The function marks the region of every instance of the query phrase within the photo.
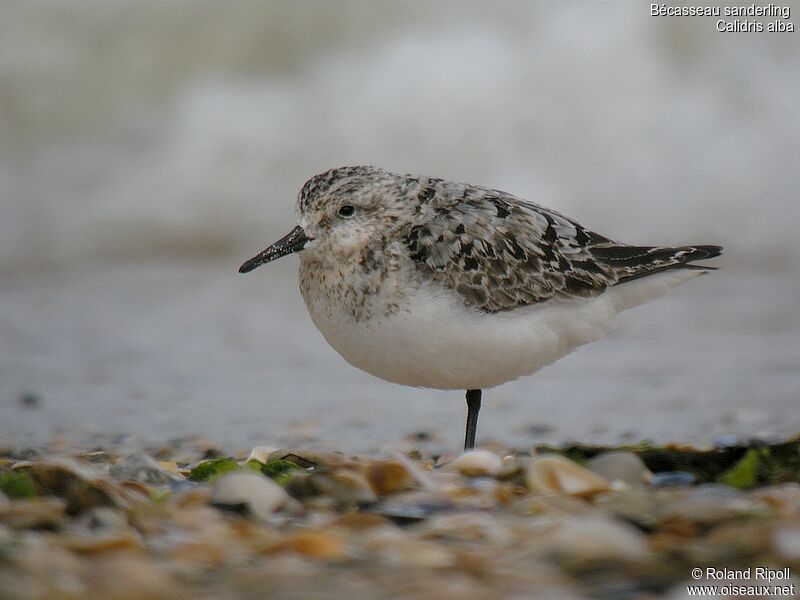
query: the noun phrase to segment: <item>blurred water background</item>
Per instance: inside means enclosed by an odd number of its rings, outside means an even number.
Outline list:
[[[631,243],[719,243],[727,248],[718,273],[687,283],[664,299],[625,314],[620,329],[534,376],[487,392],[478,437],[523,446],[534,442],[709,441],[723,435],[787,435],[800,429],[800,201],[800,47],[796,33],[718,33],[711,18],[650,17],[648,3],[540,2],[79,1],[6,1],[0,11],[0,443],[24,445],[122,435],[155,441],[196,433],[228,446],[295,444],[356,451],[403,446],[414,432],[425,431],[436,445],[457,448],[463,434],[464,402],[459,394],[404,388],[381,382],[346,365],[313,329],[296,286],[297,258],[288,258],[244,278],[237,265],[291,229],[296,191],[314,173],[345,164],[369,164],[500,188],[559,210],[601,233]]]

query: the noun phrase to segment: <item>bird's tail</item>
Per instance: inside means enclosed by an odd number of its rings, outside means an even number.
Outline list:
[[[617,245],[591,247],[591,252],[594,258],[612,269],[617,275],[619,284],[670,269],[714,270],[715,267],[691,264],[697,261],[709,259],[720,255],[723,247],[714,245],[705,245],[674,247],[664,247],[656,246],[652,247]]]

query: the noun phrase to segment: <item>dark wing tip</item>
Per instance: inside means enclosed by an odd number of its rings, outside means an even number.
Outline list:
[[[250,272],[256,268],[260,263],[255,259],[250,259],[244,263],[239,267],[238,272],[243,274]]]
[[[719,256],[723,247],[714,245],[681,246],[681,247],[642,246],[612,245],[591,246],[590,250],[594,258],[617,273],[619,283],[641,278],[670,269],[714,270],[714,267],[691,264],[697,261],[701,261]]]
[[[722,246],[695,246],[698,252],[702,252],[704,255],[697,258],[692,257],[691,261],[692,260],[702,260],[708,258],[713,258],[722,254]]]
[[[722,254],[723,247],[715,245],[701,245],[691,247],[693,251],[685,256],[685,262],[692,262],[698,260],[703,260],[716,257]]]

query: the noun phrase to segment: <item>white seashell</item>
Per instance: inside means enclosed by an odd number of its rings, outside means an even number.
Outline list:
[[[251,514],[265,520],[270,515],[287,501],[288,495],[283,488],[268,478],[256,473],[240,472],[231,472],[220,477],[215,483],[210,504],[222,506],[238,506],[245,505]]]
[[[455,471],[469,477],[488,476],[493,476],[498,474],[501,470],[503,466],[503,461],[499,456],[486,450],[480,449],[465,452],[447,465],[446,469],[450,471]]]
[[[597,493],[609,491],[613,489],[609,481],[581,466],[565,458],[555,455],[548,455],[533,459],[529,464],[526,478],[529,489],[535,492],[548,494],[553,493],[580,496],[590,496]]]
[[[252,460],[255,460],[262,463],[267,463],[269,455],[277,449],[272,447],[260,446],[252,449],[248,457],[245,462]]]
[[[652,474],[639,456],[631,452],[621,451],[613,451],[604,453],[591,459],[587,466],[594,473],[611,481],[620,481],[633,485],[649,484]]]

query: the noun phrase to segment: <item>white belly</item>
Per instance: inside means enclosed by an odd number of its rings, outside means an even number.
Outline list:
[[[356,322],[343,311],[315,309],[314,304],[307,302],[313,321],[330,345],[350,364],[384,380],[411,386],[444,389],[485,389],[532,373],[560,358],[579,346],[603,337],[614,325],[616,315],[624,309],[655,299],[679,283],[703,272],[674,270],[611,288],[599,297],[571,302],[553,301],[498,313],[481,312],[468,308],[456,293],[432,283],[423,285],[397,313],[389,316],[377,315],[368,320]]]

